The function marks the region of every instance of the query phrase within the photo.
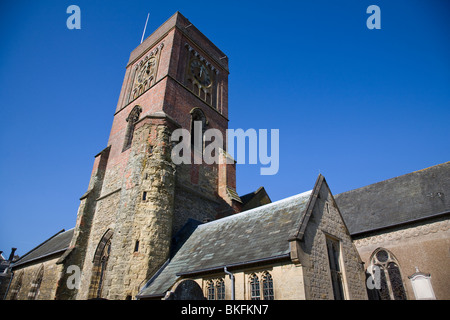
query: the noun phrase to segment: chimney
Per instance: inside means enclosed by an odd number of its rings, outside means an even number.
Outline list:
[[[15,251],[18,249],[16,248],[12,248],[11,253],[8,259],[8,261],[12,262],[11,261],[13,260]]]
[[[235,190],[236,188],[236,162],[225,150],[221,149],[219,162],[218,169],[218,193],[220,197],[221,197],[231,204],[231,199],[228,199],[229,197],[227,193],[227,188],[231,188]]]

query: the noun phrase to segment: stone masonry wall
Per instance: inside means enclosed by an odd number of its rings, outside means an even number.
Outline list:
[[[277,262],[262,266],[244,268],[230,271],[233,273],[235,281],[235,300],[251,300],[251,294],[250,277],[254,274],[258,276],[260,281],[260,286],[261,300],[263,297],[263,292],[262,277],[266,271],[272,276],[273,282],[273,291],[275,300],[305,300],[303,267],[298,264],[294,264],[289,261]],[[231,288],[232,284],[230,277],[223,272],[216,273],[192,279],[197,282],[202,289],[205,297],[208,297],[208,285],[209,281],[216,281],[223,278],[225,286],[225,300],[231,300],[232,296]]]
[[[101,296],[108,299],[122,299],[136,295],[142,283],[158,270],[168,257],[172,232],[173,207],[175,183],[175,167],[170,160],[170,140],[171,131],[164,120],[144,118],[136,125],[134,136],[127,163],[125,167],[120,190],[112,193],[98,200],[89,247],[83,271],[83,278],[78,299],[89,299],[88,292],[93,280],[93,261],[98,244],[107,230],[113,230],[111,250],[103,280],[102,292]]]
[[[390,251],[395,257],[399,266],[401,275],[408,299],[411,300],[415,299],[414,291],[412,287],[411,280],[407,277],[413,275],[416,271],[416,267],[422,272],[431,275],[431,284],[437,300],[446,300],[450,299],[450,274],[449,269],[441,266],[450,266],[450,256],[449,252],[450,242],[450,218],[443,216],[433,218],[426,221],[420,221],[407,225],[394,227],[389,230],[384,230],[367,234],[363,237],[360,236],[354,240],[355,245],[359,252],[366,268],[370,265],[372,254],[379,248],[383,248]]]
[[[22,284],[16,298],[18,300],[28,300],[30,292],[37,274],[42,266],[44,271],[42,281],[35,297],[36,300],[53,300],[55,296],[58,280],[63,266],[55,264],[59,257],[59,255],[57,255],[45,260],[41,260],[37,263],[31,264],[15,269],[14,273],[14,277],[7,295],[8,300],[12,298],[12,294],[14,293],[18,279],[22,276]]]

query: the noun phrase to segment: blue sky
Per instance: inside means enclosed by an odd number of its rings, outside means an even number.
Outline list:
[[[275,176],[260,176],[260,165],[239,165],[237,171],[238,193],[242,195],[264,186],[274,201],[311,189],[319,173],[323,174],[335,194],[445,162],[450,160],[450,37],[449,2],[445,0],[417,1],[270,1],[228,1],[203,3],[183,1],[7,1],[0,2],[0,95],[1,99],[0,138],[0,195],[0,250],[7,256],[11,247],[18,247],[17,254],[22,255],[63,228],[68,229],[74,227],[80,197],[86,191],[95,155],[105,148],[130,52],[139,44],[146,17],[150,11],[146,37],[178,10],[229,56],[229,128],[280,129],[280,170]],[[68,30],[66,7],[76,3],[81,9],[81,30]],[[381,30],[368,30],[366,8],[373,3],[381,8]]]

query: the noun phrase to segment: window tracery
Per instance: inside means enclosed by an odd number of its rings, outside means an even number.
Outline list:
[[[44,272],[44,267],[42,264],[41,266],[37,272],[36,273],[34,278],[32,282],[30,291],[28,295],[28,299],[30,300],[34,300],[37,299],[42,281]]]
[[[105,277],[107,272],[108,261],[111,253],[111,244],[113,232],[109,229],[110,230],[106,231],[99,243],[96,250],[93,261],[93,271],[89,292],[89,299],[98,298],[102,298],[105,281]]]
[[[10,299],[13,300],[17,300],[18,296],[19,293],[22,286],[23,275],[23,271],[21,271],[17,276],[14,286],[11,290],[11,295]]]
[[[248,281],[248,285],[249,299],[254,300],[274,300],[274,289],[273,278],[271,274],[267,271],[260,272],[255,272],[249,275]]]
[[[393,254],[389,251],[383,248],[378,248],[373,253],[368,271],[375,280],[375,283],[379,283],[378,288],[376,287],[372,290],[376,290],[375,298],[383,300],[406,300],[407,298],[398,262]],[[379,280],[374,278],[379,274]]]
[[[206,282],[206,296],[208,300],[225,300],[225,283],[223,278],[218,278],[220,279],[211,279]]]

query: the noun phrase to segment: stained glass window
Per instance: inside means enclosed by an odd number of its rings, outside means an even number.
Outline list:
[[[387,268],[391,284],[392,292],[395,300],[406,300],[406,295],[405,291],[401,277],[400,271],[397,264],[394,262],[390,262]]]
[[[383,262],[383,263],[387,261],[388,259],[388,254],[385,250],[381,250],[377,252],[376,256],[379,262]]]
[[[379,292],[381,300],[391,300],[390,296],[389,289],[386,278],[385,273],[385,271],[383,267],[379,266],[380,268],[380,283],[381,289],[380,287]]]
[[[379,278],[380,287],[367,290],[377,290],[378,294],[369,293],[369,297],[377,297],[382,300],[406,300],[407,298],[399,266],[395,257],[390,251],[380,248],[375,251],[372,255],[371,264],[373,266],[377,266],[380,270],[379,274],[380,280]]]

